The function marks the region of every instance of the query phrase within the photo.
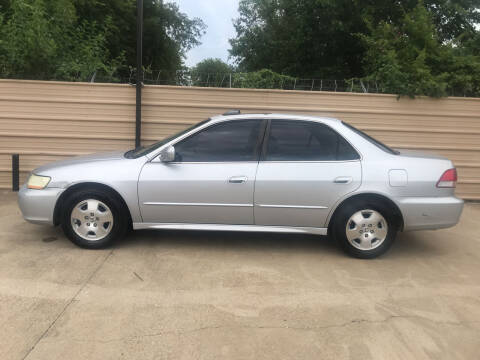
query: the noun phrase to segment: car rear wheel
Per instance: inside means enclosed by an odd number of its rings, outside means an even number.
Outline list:
[[[63,208],[62,228],[69,239],[77,245],[84,248],[95,249],[103,248],[109,246],[116,240],[124,235],[128,226],[128,219],[120,201],[115,198],[97,190],[83,190],[73,194],[67,198]]]
[[[346,205],[341,209],[336,219],[334,229],[335,237],[345,251],[349,254],[355,257],[368,259],[377,257],[387,251],[391,246],[395,240],[397,229],[393,217],[386,207],[379,204],[362,202],[362,203]]]

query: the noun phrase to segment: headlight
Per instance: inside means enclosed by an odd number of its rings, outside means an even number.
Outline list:
[[[30,189],[43,189],[47,186],[51,179],[50,177],[45,176],[41,176],[33,174],[31,174],[27,182],[27,187]]]

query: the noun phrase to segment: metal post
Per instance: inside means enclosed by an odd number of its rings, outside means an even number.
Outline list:
[[[19,154],[12,154],[12,191],[17,192],[19,191]]]
[[[135,138],[135,147],[137,148],[141,146],[141,104],[142,92],[143,70],[142,64],[143,32],[143,0],[137,0],[137,59],[136,82],[136,115]]]

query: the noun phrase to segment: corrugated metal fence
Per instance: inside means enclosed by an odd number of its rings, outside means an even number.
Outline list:
[[[179,87],[171,86],[146,86],[144,90],[143,105],[142,138],[144,145],[153,142],[201,120],[229,109],[240,109],[244,112],[278,112],[323,115],[340,118],[362,129],[393,147],[417,149],[446,156],[453,160],[459,171],[458,195],[466,199],[480,199],[480,99],[464,98],[447,98],[438,100],[429,98],[399,99],[394,95],[269,90]],[[11,153],[20,153],[21,182],[34,167],[47,162],[71,156],[105,150],[133,147],[135,122],[135,89],[129,85],[0,80],[0,188],[11,188]]]

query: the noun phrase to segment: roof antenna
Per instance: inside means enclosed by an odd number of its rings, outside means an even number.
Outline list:
[[[222,115],[225,116],[238,115],[242,112],[239,110],[230,110],[226,112]]]

